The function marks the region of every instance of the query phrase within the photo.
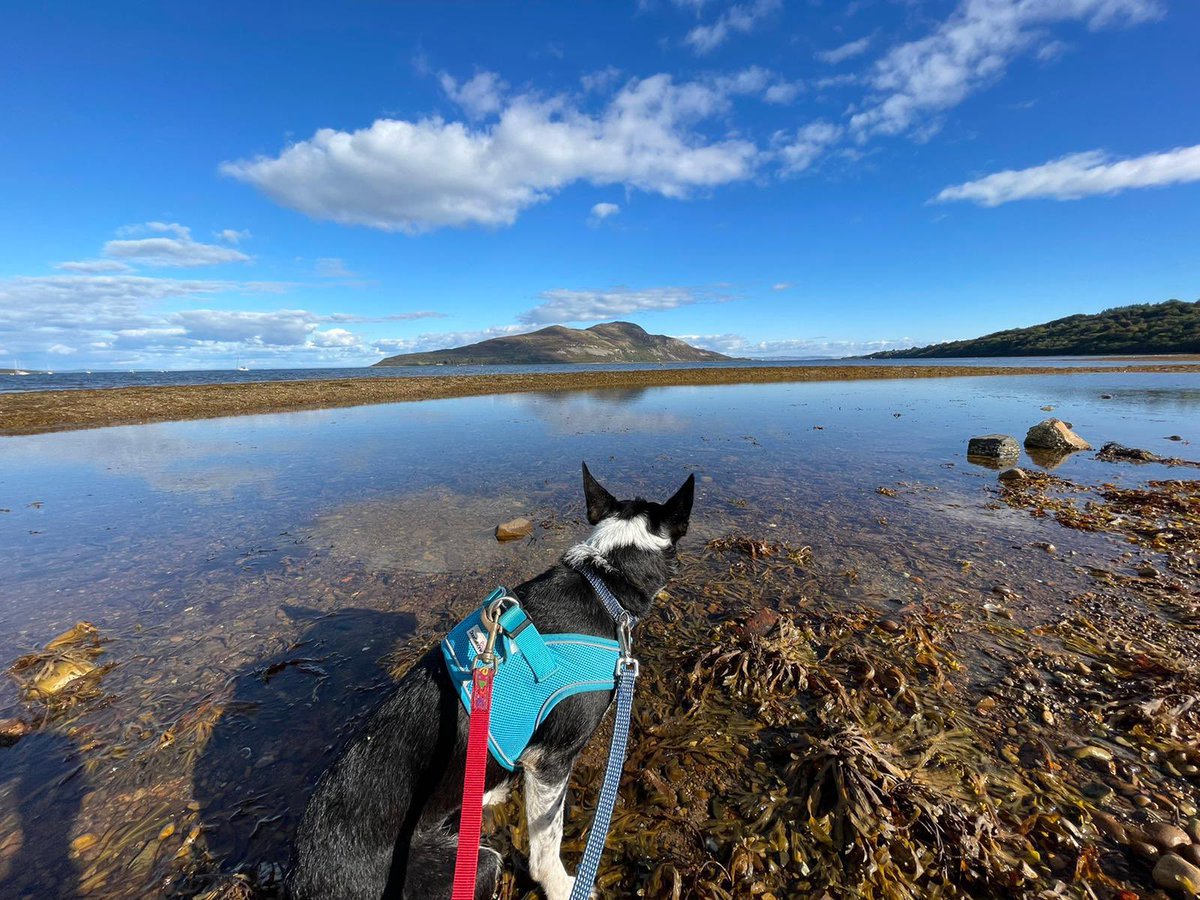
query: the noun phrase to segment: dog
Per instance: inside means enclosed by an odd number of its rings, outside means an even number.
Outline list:
[[[292,900],[377,900],[381,897],[421,900],[450,897],[457,842],[457,819],[461,804],[469,720],[444,664],[441,648],[434,648],[412,668],[319,782],[296,835],[286,889]],[[676,546],[687,533],[694,497],[694,475],[665,503],[616,499],[591,475],[585,462],[582,470],[587,519],[594,528],[588,539],[568,549],[555,566],[514,589],[523,608],[542,634],[571,633],[613,638],[617,626],[581,570],[589,566],[630,614],[641,618],[676,570]],[[559,858],[567,783],[577,758],[604,717],[614,692],[595,691],[569,696],[552,709],[517,760],[522,777],[529,838],[529,870],[549,900],[567,900],[575,883]],[[480,849],[475,897],[486,900],[496,892],[504,860],[495,850]],[[488,754],[484,804],[503,802],[517,778]]]

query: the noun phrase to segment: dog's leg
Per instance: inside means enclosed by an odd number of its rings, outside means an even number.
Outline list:
[[[568,900],[575,880],[568,875],[561,861],[560,852],[563,829],[563,813],[570,766],[539,760],[537,765],[526,765],[524,779],[525,806],[530,845],[530,871],[532,876],[542,887],[548,900]]]

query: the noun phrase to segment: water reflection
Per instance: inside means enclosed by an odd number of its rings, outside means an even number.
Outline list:
[[[69,896],[82,876],[97,894],[145,897],[146,886],[212,865],[228,870],[282,862],[291,829],[315,776],[347,729],[376,701],[388,678],[381,660],[495,585],[528,578],[583,532],[578,479],[581,458],[621,493],[657,496],[693,470],[700,478],[690,553],[711,536],[736,531],[812,546],[823,595],[856,605],[939,592],[977,605],[1016,576],[1055,603],[1078,574],[1043,551],[1021,551],[1049,538],[1079,567],[1108,564],[1115,552],[1101,535],[1057,533],[1055,524],[990,506],[996,473],[966,464],[966,442],[972,434],[1003,432],[1021,438],[1051,407],[1096,447],[1108,440],[1186,456],[1166,435],[1200,440],[1200,376],[1097,376],[744,386],[484,397],[0,439],[0,546],[7,600],[0,608],[0,664],[86,618],[113,639],[105,697],[0,752],[0,893],[18,897],[39,883],[43,895]],[[1179,469],[1105,464],[1086,451],[1056,461],[1023,454],[1018,464],[1052,466],[1069,478],[1126,483],[1179,475]],[[531,541],[499,546],[491,535],[496,523],[523,514],[538,524]],[[29,714],[10,684],[0,688],[0,717]],[[73,854],[69,843],[91,834],[100,841]],[[204,838],[184,847],[184,837],[202,823]]]

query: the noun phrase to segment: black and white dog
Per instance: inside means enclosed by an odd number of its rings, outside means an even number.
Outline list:
[[[469,722],[437,647],[415,665],[319,783],[299,826],[287,885],[293,900],[376,900],[385,896],[421,900],[450,897]],[[592,477],[585,463],[583,477],[588,522],[595,527],[587,540],[570,548],[557,565],[514,589],[523,607],[542,634],[579,633],[614,638],[615,624],[579,568],[590,565],[629,612],[641,618],[674,572],[676,544],[687,532],[694,494],[694,475],[664,504],[638,499],[618,501]],[[551,710],[520,757],[530,845],[530,870],[549,900],[567,900],[574,883],[559,858],[566,787],[576,758],[602,720],[613,694],[593,691],[568,697]],[[498,852],[481,849],[475,897],[491,898],[503,866]],[[516,777],[488,757],[485,804],[503,801]]]

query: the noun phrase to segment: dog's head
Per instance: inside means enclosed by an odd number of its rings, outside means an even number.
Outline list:
[[[674,550],[676,544],[687,532],[693,503],[695,478],[691,474],[676,493],[662,504],[638,497],[631,500],[618,500],[594,478],[584,462],[583,477],[588,522],[596,527],[588,542],[598,552],[606,554],[614,550],[626,548],[665,552]]]

